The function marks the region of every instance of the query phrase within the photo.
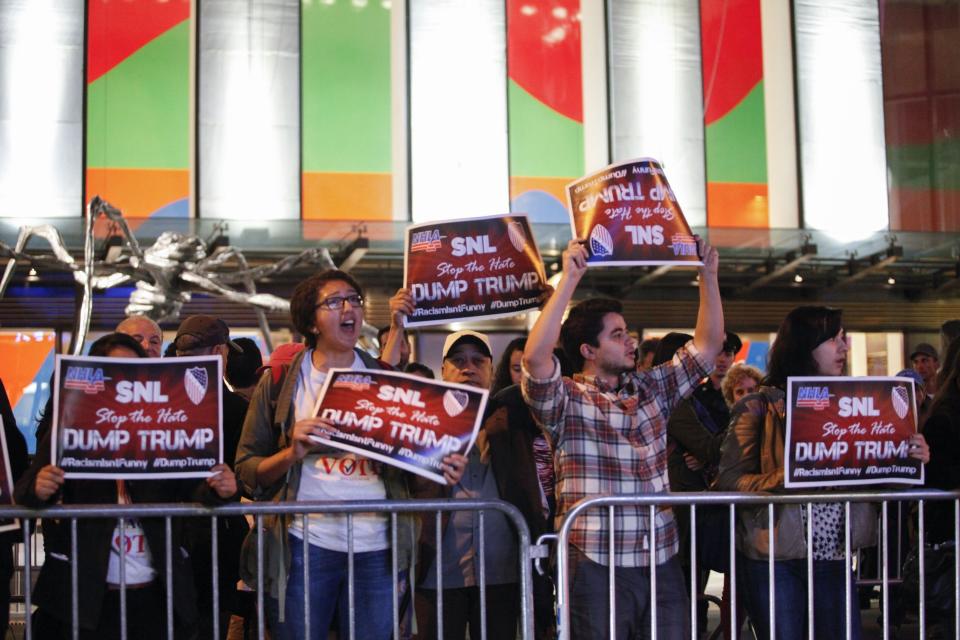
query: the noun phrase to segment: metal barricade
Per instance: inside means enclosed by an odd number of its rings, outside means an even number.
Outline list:
[[[844,635],[849,640],[852,629],[851,603],[858,594],[854,591],[851,540],[851,504],[872,503],[879,507],[879,551],[881,574],[883,639],[889,640],[891,627],[891,585],[900,575],[900,567],[889,567],[890,519],[888,512],[890,503],[912,503],[917,505],[917,548],[919,575],[918,619],[920,638],[927,638],[926,601],[926,538],[925,505],[930,502],[953,502],[953,545],[960,548],[960,491],[906,490],[862,493],[834,491],[817,494],[719,493],[670,493],[636,496],[599,496],[578,501],[564,517],[557,536],[557,603],[560,640],[568,640],[571,636],[570,537],[576,520],[590,510],[607,509],[608,557],[615,558],[614,535],[615,509],[626,507],[647,507],[650,526],[648,550],[655,555],[656,545],[655,515],[658,508],[684,506],[690,508],[690,619],[691,637],[697,638],[697,562],[696,519],[698,506],[724,506],[728,508],[730,610],[736,612],[738,555],[736,547],[738,507],[767,508],[767,532],[776,531],[775,507],[779,505],[801,505],[804,512],[806,550],[813,549],[813,504],[843,504],[844,527],[841,533],[844,552],[846,629]],[[770,638],[775,639],[776,592],[775,535],[768,535],[767,572],[769,606],[767,610]],[[807,636],[814,640],[814,560],[811,553],[806,553]],[[657,620],[657,566],[655,562],[649,568],[649,611],[650,637],[654,640],[658,637]],[[616,565],[611,561],[608,565],[608,614],[610,638],[616,635]],[[955,589],[953,608],[953,637],[960,638],[960,589]],[[739,638],[736,614],[730,616],[730,637]],[[954,555],[954,581],[960,574],[960,556]]]
[[[220,635],[219,622],[220,598],[218,580],[219,553],[216,534],[218,519],[233,516],[253,516],[255,520],[257,576],[256,594],[257,638],[265,638],[264,551],[264,517],[270,515],[301,517],[305,538],[309,537],[309,514],[346,514],[348,535],[347,568],[348,582],[349,630],[340,629],[340,637],[354,639],[356,593],[354,587],[354,562],[353,519],[355,514],[381,514],[389,517],[389,537],[391,548],[397,548],[398,514],[423,514],[423,518],[434,517],[439,525],[443,512],[479,511],[478,577],[481,611],[481,636],[486,638],[485,512],[496,511],[505,516],[517,534],[520,613],[519,636],[525,640],[533,639],[532,566],[532,548],[529,530],[520,512],[515,506],[500,500],[444,500],[366,501],[342,502],[237,503],[216,507],[177,503],[122,505],[118,504],[55,506],[40,510],[18,507],[0,507],[0,519],[20,518],[23,550],[17,555],[28,560],[18,567],[23,580],[24,638],[30,639],[34,637],[29,613],[32,609],[30,586],[35,582],[36,565],[28,559],[34,556],[37,536],[30,528],[35,519],[56,519],[69,522],[70,531],[71,623],[72,638],[79,638],[79,612],[77,554],[77,524],[79,520],[116,518],[123,532],[125,521],[158,519],[164,521],[166,567],[153,567],[165,583],[167,637],[174,638],[172,543],[172,523],[175,518],[209,518],[212,532],[211,539],[214,638]],[[120,637],[127,639],[126,547],[120,543]],[[401,615],[399,609],[399,578],[401,573],[396,554],[392,554],[393,638],[401,638]],[[437,615],[442,635],[443,597],[442,572],[442,535],[438,525],[436,559],[437,573]],[[305,623],[308,638],[310,621],[309,588],[304,588]],[[304,587],[309,573],[309,544],[304,544]],[[411,608],[415,581],[411,575],[409,582]]]

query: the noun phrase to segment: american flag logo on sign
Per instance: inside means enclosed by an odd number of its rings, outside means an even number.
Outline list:
[[[523,253],[526,245],[526,235],[523,229],[522,223],[518,222],[509,222],[507,229],[509,238],[513,246],[518,252]]]
[[[443,400],[443,405],[446,412],[452,417],[458,415],[464,411],[469,401],[469,397],[466,392],[458,390],[449,390],[444,393]]]
[[[590,243],[590,250],[593,255],[599,257],[605,257],[613,254],[613,240],[610,234],[606,228],[599,224],[594,227],[589,237]]]
[[[205,396],[208,386],[208,377],[206,369],[202,367],[194,367],[186,370],[184,377],[184,383],[187,394],[189,398],[195,405],[199,405]]]
[[[909,409],[909,396],[907,388],[904,386],[895,386],[891,391],[892,402],[895,412],[901,420],[907,416]]]

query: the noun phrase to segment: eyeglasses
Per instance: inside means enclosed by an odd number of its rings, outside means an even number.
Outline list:
[[[334,311],[343,309],[346,302],[350,303],[351,307],[360,308],[364,307],[364,298],[358,294],[353,294],[348,296],[331,296],[321,301],[315,305],[314,310],[322,308]]]

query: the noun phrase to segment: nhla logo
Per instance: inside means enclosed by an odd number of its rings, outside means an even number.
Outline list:
[[[77,366],[68,366],[64,381],[64,388],[82,391],[88,394],[93,394],[104,390],[105,386],[103,381],[111,379],[104,376],[102,368],[97,367]]]
[[[811,408],[818,411],[822,410],[830,406],[830,396],[828,386],[798,386],[795,406],[801,408]]]
[[[679,233],[671,235],[671,247],[675,256],[697,256],[697,243],[693,235]]]
[[[441,241],[445,236],[440,235],[439,229],[433,229],[429,230],[412,232],[411,237],[410,249],[411,253],[424,251],[429,252],[434,252],[440,249],[442,245]]]
[[[369,389],[372,385],[376,384],[369,375],[357,374],[345,374],[337,377],[333,384],[334,388],[347,388],[356,391],[363,391]]]

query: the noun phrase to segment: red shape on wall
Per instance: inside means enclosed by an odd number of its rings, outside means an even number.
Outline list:
[[[763,72],[760,0],[705,0],[701,5],[701,35],[705,120],[708,125],[720,119],[732,109],[762,80]]]
[[[87,84],[93,82],[153,39],[190,17],[190,0],[128,0],[124,1],[108,0],[90,0],[88,7],[88,39]]]
[[[582,123],[583,115],[580,20],[580,0],[507,0],[508,42],[508,76],[538,100],[561,114]]]

